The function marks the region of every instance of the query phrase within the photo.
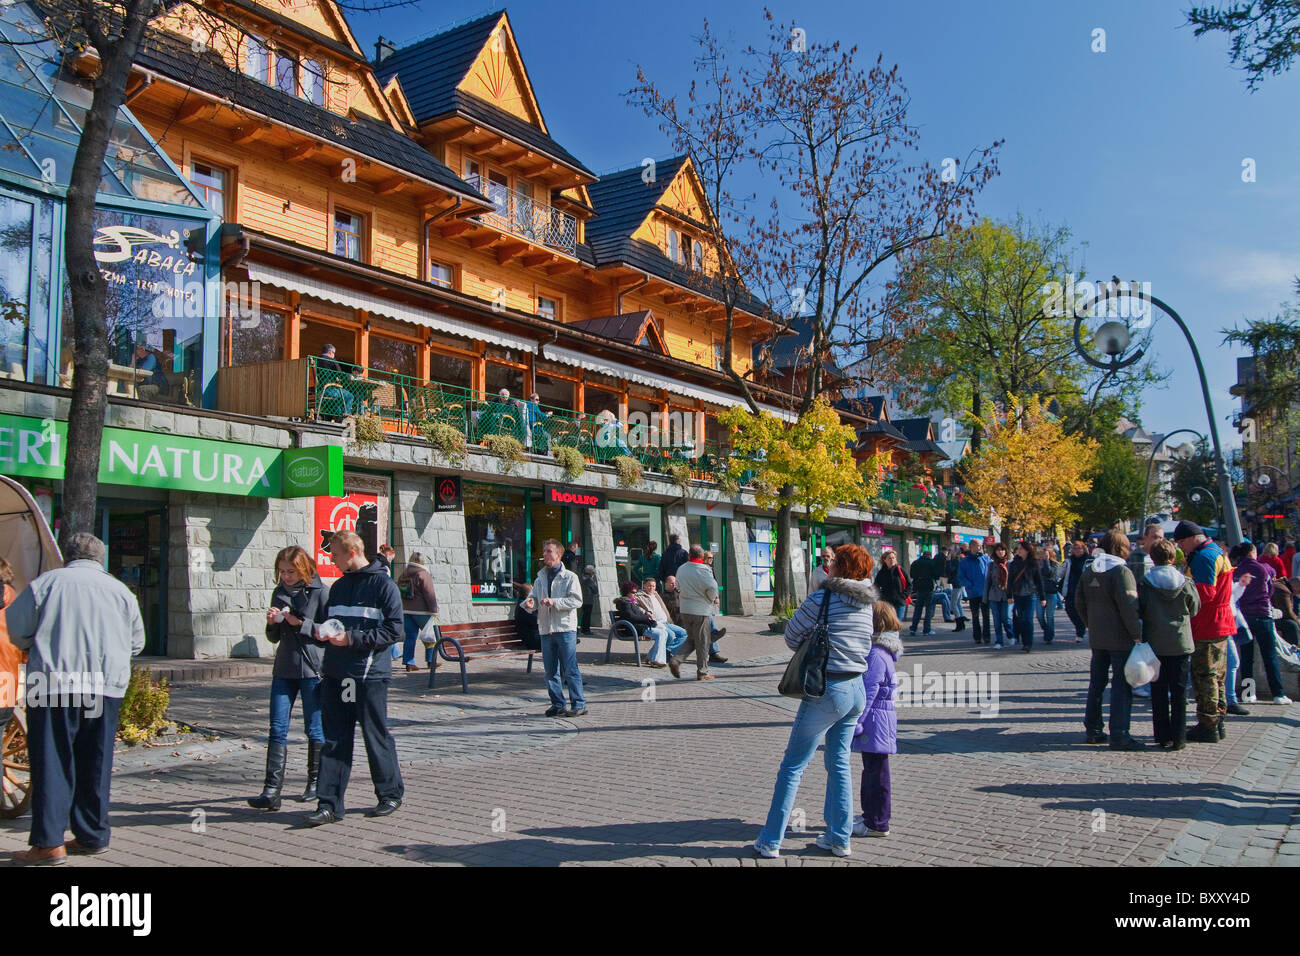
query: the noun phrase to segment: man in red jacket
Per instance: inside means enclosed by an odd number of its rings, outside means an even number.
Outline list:
[[[1234,569],[1220,547],[1206,537],[1195,523],[1185,520],[1176,525],[1172,538],[1187,557],[1188,570],[1201,602],[1200,611],[1190,620],[1195,647],[1192,658],[1193,685],[1196,693],[1198,725],[1188,731],[1187,740],[1208,743],[1217,742],[1224,737],[1223,716],[1226,712],[1225,682],[1227,663],[1226,641],[1236,633],[1236,624],[1231,602]]]

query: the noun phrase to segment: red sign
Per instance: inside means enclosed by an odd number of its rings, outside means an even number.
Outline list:
[[[885,534],[885,530],[884,525],[876,522],[863,521],[861,524],[861,534],[869,536],[881,536]]]
[[[605,492],[582,489],[568,489],[553,485],[545,485],[544,490],[544,502],[549,505],[572,506],[602,508],[606,507],[607,502]]]
[[[337,531],[350,531],[360,534],[365,542],[367,555],[372,557],[376,546],[374,539],[377,530],[375,526],[378,506],[378,496],[372,493],[354,493],[341,497],[316,497],[315,502],[315,559],[319,576],[323,579],[342,577],[340,571],[333,565],[328,549],[330,537]]]

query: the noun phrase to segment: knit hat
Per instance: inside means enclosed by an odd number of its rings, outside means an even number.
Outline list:
[[[1182,540],[1203,534],[1202,529],[1194,522],[1187,520],[1183,520],[1178,523],[1171,536],[1174,541]]]

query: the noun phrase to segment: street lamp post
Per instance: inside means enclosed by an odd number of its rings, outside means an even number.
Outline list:
[[[1196,435],[1199,441],[1205,443],[1205,438],[1201,433],[1189,428],[1182,428],[1164,435],[1154,444],[1148,460],[1144,490],[1144,496],[1142,521],[1145,525],[1148,513],[1147,508],[1149,493],[1151,472],[1154,458],[1160,447],[1166,443],[1169,438],[1182,433],[1187,433]]]
[[[1222,527],[1222,517],[1217,500],[1211,491],[1199,486],[1192,486],[1188,489],[1191,493],[1190,500],[1195,503],[1200,503],[1202,493],[1210,498],[1212,503],[1216,517]]]
[[[1262,471],[1266,470],[1274,472],[1291,487],[1291,480],[1290,475],[1279,467],[1265,464],[1258,464],[1248,471],[1248,488],[1257,488],[1266,493],[1272,483],[1270,476]],[[1263,525],[1257,524],[1256,528],[1262,533]],[[1277,501],[1276,495],[1272,500]],[[1280,489],[1277,494],[1281,494]]]
[[[1160,299],[1145,292],[1116,287],[1106,290],[1080,313],[1076,311],[1074,337],[1077,350],[1088,363],[1107,372],[1113,373],[1139,360],[1145,352],[1140,348],[1131,356],[1120,358],[1130,345],[1131,337],[1127,324],[1113,319],[1103,323],[1093,336],[1095,347],[1110,358],[1109,362],[1098,361],[1084,346],[1080,337],[1080,330],[1085,319],[1093,315],[1097,304],[1123,296],[1136,297],[1158,308],[1172,319],[1186,339],[1194,359],[1207,415],[1215,459],[1216,476],[1223,504],[1224,530],[1228,545],[1238,545],[1243,538],[1236,502],[1218,434],[1217,421],[1202,360],[1191,333],[1178,313]]]

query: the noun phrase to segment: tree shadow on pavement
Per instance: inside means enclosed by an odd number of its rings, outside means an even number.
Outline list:
[[[1109,814],[1156,819],[1182,818],[1190,820],[1197,818],[1210,802],[1232,801],[1246,806],[1238,808],[1224,806],[1226,815],[1241,817],[1240,823],[1252,825],[1261,822],[1259,816],[1278,818],[1262,822],[1290,823],[1293,808],[1300,794],[1281,792],[1274,794],[1253,792],[1229,785],[1208,783],[1147,783],[1119,784],[1107,782],[1092,784],[1016,784],[976,787],[975,792],[1015,796],[1040,801],[1043,809],[1092,813],[1099,809]]]

